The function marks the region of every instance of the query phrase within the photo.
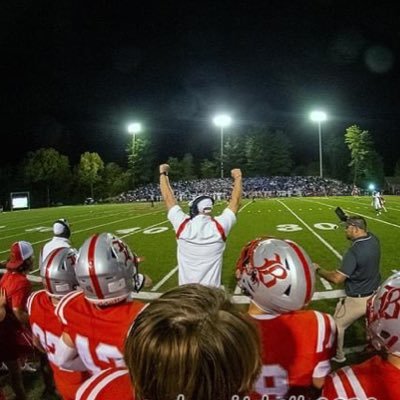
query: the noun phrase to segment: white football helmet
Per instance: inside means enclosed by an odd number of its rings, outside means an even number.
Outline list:
[[[121,240],[110,233],[94,234],[83,243],[79,251],[76,273],[79,286],[83,291],[86,299],[97,304],[101,304],[105,305],[119,302],[125,299],[134,291],[138,292],[144,284],[144,276],[138,273],[138,257],[129,249],[128,245]]]
[[[367,328],[369,337],[373,346],[378,350],[382,350],[400,357],[400,273],[395,273],[382,283],[375,295],[369,299],[367,306]]]
[[[309,303],[313,295],[315,282],[315,271],[309,256],[301,247],[292,241],[269,237],[264,237],[249,242],[243,249],[236,265],[236,274],[238,285],[246,295],[250,296],[254,303],[267,313],[279,314],[301,309]]]
[[[60,298],[77,288],[78,284],[75,274],[76,261],[78,253],[75,249],[64,247],[62,248],[58,248],[50,252],[40,266],[40,275],[42,279],[42,282],[47,293],[51,296],[56,298]]]

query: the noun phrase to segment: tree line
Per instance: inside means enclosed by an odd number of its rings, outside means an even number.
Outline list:
[[[127,166],[123,167],[113,162],[105,163],[98,153],[84,152],[80,157],[78,164],[71,166],[69,158],[53,148],[43,148],[27,153],[21,164],[17,166],[7,166],[0,169],[1,203],[7,208],[10,192],[30,191],[32,206],[45,206],[80,203],[87,197],[98,199],[108,199],[141,185],[158,181],[157,163],[154,147],[149,139],[141,136],[136,138],[126,146]],[[281,130],[262,128],[254,128],[241,135],[231,135],[225,139],[223,150],[223,163],[226,177],[232,168],[240,167],[246,176],[286,176],[291,175],[310,176],[319,174],[318,161],[311,161],[305,165],[296,165],[294,159],[296,149],[286,134]],[[324,156],[324,169],[326,177],[334,178],[363,187],[370,181],[380,186],[383,182],[384,176],[382,159],[375,149],[371,134],[356,125],[348,127],[342,138],[334,137],[326,138]],[[214,178],[220,176],[221,154],[217,148],[210,159],[197,159],[191,154],[187,153],[182,158],[172,157],[165,161],[171,165],[171,176],[173,180],[189,180],[197,178]],[[400,162],[396,169],[400,176]]]

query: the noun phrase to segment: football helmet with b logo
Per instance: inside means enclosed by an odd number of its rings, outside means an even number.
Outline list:
[[[75,269],[78,252],[74,249],[64,247],[62,248],[57,248],[50,252],[44,261],[40,264],[40,274],[45,289],[48,295],[56,298],[60,298],[72,291],[75,290],[78,285],[75,273]]]
[[[309,303],[313,294],[315,282],[315,273],[311,260],[305,251],[297,244],[289,240],[283,240],[271,237],[264,237],[249,242],[243,249],[236,265],[236,274],[238,285],[244,293],[250,297],[254,303],[267,313],[278,314],[299,310]]]
[[[383,282],[375,295],[368,300],[367,309],[367,329],[372,345],[378,350],[382,350],[400,357],[400,273],[395,273]]]
[[[85,241],[79,251],[76,273],[78,283],[84,293],[85,298],[91,302],[98,304],[104,305],[116,303],[125,299],[134,291],[138,292],[142,287],[144,283],[144,276],[138,273],[138,266],[139,262],[138,258],[122,240],[109,233],[104,233],[100,234],[95,234]]]

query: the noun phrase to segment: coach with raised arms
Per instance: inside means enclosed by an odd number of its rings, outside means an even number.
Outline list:
[[[176,233],[178,270],[179,285],[194,283],[217,287],[221,287],[221,273],[223,261],[223,255],[226,245],[226,239],[232,227],[236,222],[236,214],[238,210],[242,194],[242,174],[240,169],[232,169],[233,187],[230,202],[220,215],[213,217],[212,212],[214,201],[210,196],[205,195],[199,196],[189,203],[190,209],[190,215],[186,214],[178,204],[171,187],[168,175],[171,167],[167,164],[161,164],[159,168],[160,176],[160,188],[168,213],[168,218],[172,224]]]

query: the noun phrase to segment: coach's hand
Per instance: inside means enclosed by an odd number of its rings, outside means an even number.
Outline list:
[[[232,169],[231,171],[231,175],[233,179],[241,178],[242,177],[242,173],[240,169],[236,168],[237,169]]]
[[[168,173],[170,169],[170,166],[167,164],[162,164],[159,166],[159,170],[160,174],[164,173]]]

